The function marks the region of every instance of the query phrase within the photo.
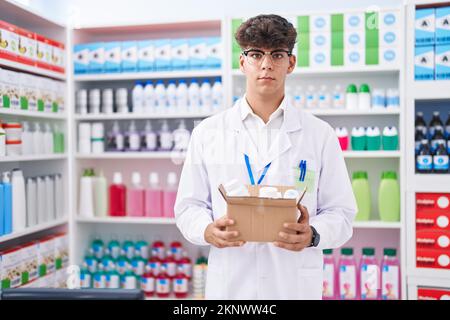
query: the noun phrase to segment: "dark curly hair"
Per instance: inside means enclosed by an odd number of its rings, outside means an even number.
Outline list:
[[[271,14],[269,15],[259,15],[251,18],[241,24],[235,34],[235,38],[237,42],[242,49],[253,47],[258,48],[281,48],[286,47],[289,51],[293,50],[296,41],[297,33],[293,25],[284,18],[277,15]]]

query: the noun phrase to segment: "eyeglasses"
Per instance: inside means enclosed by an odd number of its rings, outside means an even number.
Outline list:
[[[242,53],[246,58],[249,64],[254,65],[259,65],[261,64],[263,60],[265,55],[269,55],[273,64],[278,66],[282,64],[286,59],[292,55],[292,52],[288,51],[289,50],[278,49],[273,51],[267,52],[261,51],[263,50],[253,49],[248,49],[250,50],[246,50],[242,51]]]

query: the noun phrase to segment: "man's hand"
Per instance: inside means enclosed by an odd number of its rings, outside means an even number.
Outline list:
[[[309,214],[306,208],[300,204],[298,204],[298,208],[302,214],[296,223],[285,223],[284,226],[287,232],[280,232],[279,235],[283,240],[274,242],[274,245],[278,247],[293,251],[300,251],[307,247],[311,245],[312,239],[312,230],[309,224]]]
[[[236,231],[225,231],[225,227],[234,225],[234,221],[230,219],[226,216],[224,216],[219,219],[214,221],[213,223],[209,224],[205,230],[204,236],[206,241],[212,245],[218,248],[235,247],[239,247],[245,244],[245,241],[240,241],[232,240],[239,236],[239,233]]]

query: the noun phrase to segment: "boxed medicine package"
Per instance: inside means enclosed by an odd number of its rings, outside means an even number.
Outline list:
[[[284,223],[293,223],[297,221],[299,216],[299,211],[296,204],[301,201],[302,197],[292,186],[275,186],[249,185],[241,186],[236,189],[232,190],[228,187],[221,184],[219,190],[227,204],[227,213],[228,217],[234,220],[235,224],[227,228],[227,231],[239,231],[239,236],[235,239],[252,242],[270,242],[282,240],[278,235],[280,231],[289,232],[282,227]]]

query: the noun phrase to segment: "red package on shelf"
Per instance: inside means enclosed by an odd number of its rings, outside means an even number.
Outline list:
[[[416,246],[419,250],[421,248],[426,249],[430,249],[445,250],[449,251],[450,245],[450,231],[441,231],[425,230],[421,230],[416,232]]]
[[[449,300],[450,298],[450,289],[427,288],[420,288],[419,286],[418,290],[418,294],[417,299],[420,300]]]
[[[51,53],[51,70],[56,71],[54,72],[64,73],[65,71],[65,67],[64,52],[65,48],[64,44],[61,43],[53,40],[49,40],[49,42]]]
[[[19,53],[18,54],[18,62],[31,66],[35,66],[36,62],[36,38],[34,33],[22,28],[17,28],[17,32],[19,36],[18,49]]]
[[[421,214],[430,214],[435,213],[450,214],[450,193],[416,193],[416,214],[420,213]]]
[[[416,229],[419,230],[424,230],[422,229],[441,231],[445,230],[450,231],[450,213],[445,213],[434,211],[436,212],[424,213],[420,211],[416,213]]]
[[[51,58],[52,52],[52,48],[50,44],[51,40],[41,35],[37,34],[36,35],[36,56],[35,54],[36,60],[36,66],[39,68],[47,70],[52,70]]]
[[[0,59],[5,59],[16,62],[18,61],[19,51],[18,44],[19,46],[19,35],[17,30],[18,28],[14,25],[0,20]]]
[[[450,269],[450,250],[446,249],[439,250],[417,249],[416,252],[416,264],[417,268],[429,268],[446,269]]]

